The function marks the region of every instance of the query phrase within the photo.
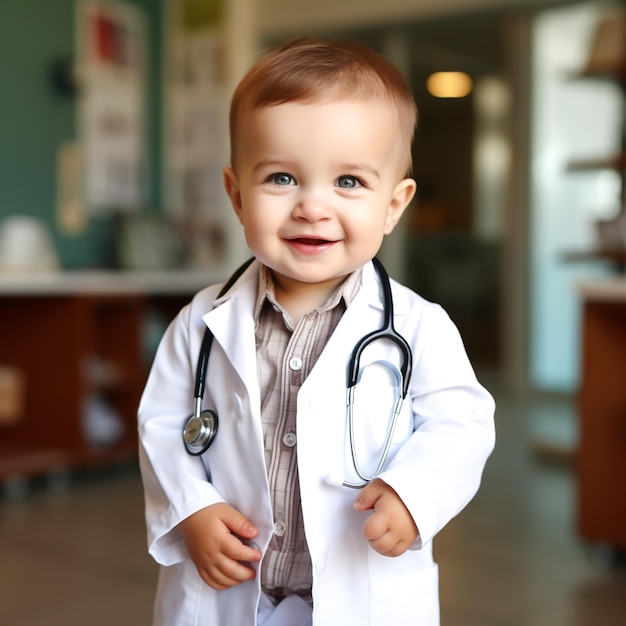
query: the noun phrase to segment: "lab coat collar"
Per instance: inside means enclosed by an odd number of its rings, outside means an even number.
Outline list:
[[[256,359],[249,362],[235,362],[244,357],[246,351],[237,348],[244,337],[254,337],[254,311],[258,290],[259,262],[255,260],[245,271],[227,293],[216,301],[216,308],[203,316],[204,320],[229,355],[237,371],[250,373],[247,368],[253,367],[256,372]],[[364,265],[361,277],[361,288],[355,298],[355,303],[365,297],[372,308],[383,310],[381,281],[371,261]],[[395,315],[406,315],[409,311],[409,300],[403,290],[394,289],[394,281],[392,281],[393,302]]]
[[[378,275],[372,262],[367,262],[363,268],[362,277],[362,286],[369,300],[370,306],[380,310],[383,310],[383,300],[381,284],[381,279]],[[394,311],[395,316],[406,315],[410,310],[409,299],[406,291],[402,289],[397,289],[397,284],[394,280],[390,278],[392,290]]]
[[[253,313],[258,287],[258,261],[255,260],[222,298],[216,301],[216,306],[203,316],[203,320],[213,333],[217,343],[221,345],[232,364],[235,370],[244,381],[256,380],[257,370],[255,350],[245,349],[244,346],[254,346],[254,322]]]

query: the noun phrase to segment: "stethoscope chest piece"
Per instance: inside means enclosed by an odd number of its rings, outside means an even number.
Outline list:
[[[209,448],[216,436],[218,427],[218,418],[215,412],[207,409],[202,411],[199,415],[195,415],[189,418],[185,425],[183,432],[183,441],[186,449],[189,454],[196,456],[202,455]]]

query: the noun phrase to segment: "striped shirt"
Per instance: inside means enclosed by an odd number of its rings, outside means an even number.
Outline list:
[[[311,602],[312,566],[304,532],[297,464],[296,413],[298,391],[311,370],[346,309],[359,289],[361,272],[357,270],[339,285],[324,305],[307,313],[295,325],[290,315],[277,303],[271,272],[260,264],[259,287],[255,312],[258,373],[261,395],[261,411],[266,469],[268,474],[274,519],[274,531],[261,567],[261,582],[264,593],[276,601],[295,593]]]

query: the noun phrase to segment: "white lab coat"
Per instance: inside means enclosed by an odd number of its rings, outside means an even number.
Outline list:
[[[360,337],[382,325],[382,302],[379,280],[371,262],[364,267],[361,287],[297,395],[297,453],[304,523],[313,566],[314,626],[435,626],[439,625],[438,572],[432,557],[432,537],[471,500],[478,488],[483,468],[494,444],[494,402],[486,390],[478,384],[457,331],[443,310],[392,280],[396,328],[411,344],[414,363],[409,395],[401,413],[388,460],[380,477],[395,489],[411,512],[421,534],[413,547],[399,558],[384,557],[371,549],[360,529],[369,512],[354,512],[355,490],[327,484],[329,473],[355,479],[347,444],[345,410],[347,360]],[[154,623],[165,626],[246,626],[255,624],[260,594],[260,578],[217,592],[202,582],[187,554],[176,524],[199,509],[223,500],[242,512],[260,529],[255,544],[264,553],[273,532],[273,519],[264,460],[253,317],[258,281],[256,261],[229,291],[224,302],[212,308],[219,286],[203,289],[170,325],[159,347],[139,408],[140,460],[145,490],[149,552],[161,566]],[[215,333],[203,406],[217,410],[220,428],[211,449],[201,458],[187,455],[181,439],[183,424],[192,411],[196,364],[205,324]],[[361,465],[367,469],[376,464],[378,449],[384,439],[393,388],[381,370],[380,382],[358,384],[355,414]],[[397,362],[397,350],[390,343],[378,341],[365,351],[368,362],[382,359]]]

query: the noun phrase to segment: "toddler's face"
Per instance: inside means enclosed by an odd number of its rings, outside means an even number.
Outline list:
[[[248,245],[257,258],[272,269],[282,289],[300,289],[306,285],[331,288],[378,253],[384,235],[390,233],[415,192],[415,182],[401,176],[402,156],[399,152],[398,125],[392,112],[384,103],[337,100],[317,103],[288,103],[254,110],[243,117],[239,131],[238,162],[225,171],[226,187],[245,234]]]

